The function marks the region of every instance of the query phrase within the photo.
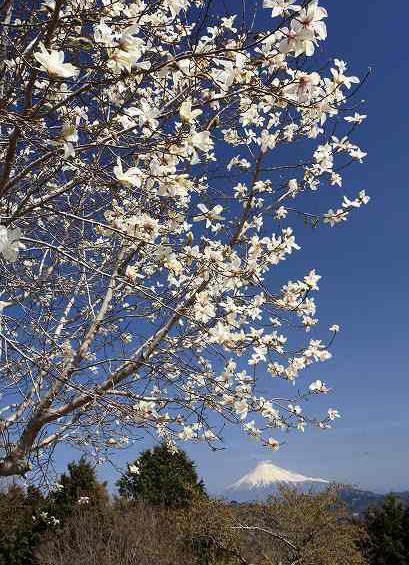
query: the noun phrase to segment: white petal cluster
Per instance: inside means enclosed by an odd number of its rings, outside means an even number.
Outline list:
[[[0,225],[0,252],[5,259],[10,262],[16,262],[20,249],[24,249],[24,245],[20,241],[21,236],[21,232],[20,228],[10,229],[3,225]]]
[[[78,69],[70,63],[64,63],[65,56],[63,51],[58,51],[51,49],[49,52],[44,45],[45,44],[39,43],[40,51],[35,53],[34,54],[35,59],[39,62],[43,70],[47,72],[51,77],[66,78],[74,77],[79,73],[79,69]]]

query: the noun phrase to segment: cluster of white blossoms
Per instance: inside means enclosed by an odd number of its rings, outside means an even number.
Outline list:
[[[340,327],[335,323],[327,340],[317,334],[319,322],[315,297],[321,277],[314,269],[287,280],[286,267],[302,247],[302,226],[337,225],[370,200],[365,191],[339,195],[346,183],[342,173],[349,164],[362,162],[367,154],[349,137],[367,116],[349,109],[360,79],[349,75],[346,62],[336,58],[326,67],[314,67],[314,52],[326,38],[327,10],[316,1],[265,0],[257,27],[241,13],[230,15],[207,0],[163,0],[154,4],[141,0],[48,0],[28,14],[24,5],[12,10],[0,96],[2,103],[1,141],[3,166],[0,181],[0,261],[4,281],[1,295],[12,306],[2,318],[3,353],[0,362],[0,383],[12,398],[0,420],[0,429],[11,445],[0,445],[9,456],[0,461],[0,475],[25,470],[24,460],[41,461],[58,441],[70,441],[88,449],[102,462],[108,447],[125,447],[143,432],[156,434],[170,444],[178,440],[220,441],[223,419],[238,423],[246,433],[274,451],[281,445],[274,432],[305,429],[309,424],[325,430],[340,414],[332,407],[319,418],[304,411],[302,403],[306,398],[331,391],[320,368],[315,375],[313,366],[332,357],[328,349]],[[295,384],[284,399],[276,400],[277,378]],[[313,383],[302,383],[301,372],[306,368]],[[308,213],[308,198],[314,193],[314,213]],[[328,210],[329,197],[342,202]]]

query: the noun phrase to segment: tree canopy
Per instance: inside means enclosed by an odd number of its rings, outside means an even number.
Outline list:
[[[127,473],[117,482],[121,495],[133,500],[143,501],[154,506],[162,506],[172,508],[180,508],[187,507],[197,498],[206,498],[206,491],[203,481],[199,479],[193,462],[188,457],[184,451],[180,449],[176,451],[172,450],[164,443],[151,449],[143,451],[137,460],[129,465]]]
[[[51,511],[60,520],[71,514],[79,505],[83,505],[87,507],[96,507],[107,503],[108,499],[108,495],[106,491],[106,483],[98,483],[94,467],[83,457],[77,462],[74,461],[68,464],[68,473],[63,473],[60,477],[58,482],[54,485],[49,497]]]
[[[388,495],[381,504],[368,509],[365,515],[365,523],[368,534],[368,539],[365,546],[368,559],[372,565],[409,565],[409,536],[408,532],[409,518],[409,508],[405,508],[402,502],[393,495]]]
[[[312,268],[289,277],[283,264],[300,251],[304,226],[323,230],[343,223],[370,199],[361,187],[349,186],[343,170],[367,156],[355,141],[355,133],[366,117],[357,96],[360,79],[349,72],[347,62],[335,57],[324,64],[321,53],[327,34],[327,11],[317,0],[246,2],[237,6],[217,0],[43,0],[7,0],[0,5],[0,275],[1,279],[0,378],[0,476],[41,473],[61,441],[78,445],[104,463],[110,451],[149,434],[172,443],[194,440],[218,446],[226,420],[274,451],[280,447],[280,433],[312,426],[326,430],[340,414],[330,405],[315,415],[309,397],[327,394],[332,388],[317,375],[308,383],[301,379],[303,369],[331,358],[329,348],[340,326],[319,329],[315,297],[321,276]],[[275,395],[278,379],[289,383],[289,395]]]

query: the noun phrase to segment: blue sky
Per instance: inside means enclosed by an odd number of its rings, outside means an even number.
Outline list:
[[[321,2],[329,11],[328,25],[329,37],[324,46],[327,55],[338,57],[350,63],[350,74],[364,76],[368,67],[372,68],[371,77],[359,93],[366,101],[361,112],[368,114],[368,120],[360,129],[355,139],[368,154],[365,164],[353,168],[345,185],[351,195],[356,189],[365,188],[372,198],[371,204],[352,215],[347,223],[337,228],[315,230],[301,235],[302,251],[292,258],[291,270],[299,275],[314,267],[320,274],[319,313],[324,328],[336,321],[342,328],[333,350],[334,359],[319,367],[321,376],[336,389],[328,403],[340,409],[343,417],[330,432],[312,431],[304,434],[289,434],[287,442],[278,453],[271,454],[232,428],[226,435],[226,449],[214,454],[204,446],[194,446],[187,449],[197,463],[199,472],[211,491],[217,491],[238,478],[260,461],[268,459],[281,466],[309,475],[347,482],[378,491],[409,489],[409,380],[408,322],[409,318],[409,271],[407,241],[409,203],[407,174],[408,152],[407,134],[409,123],[407,104],[409,85],[407,75],[409,53],[407,47],[405,28],[398,22],[409,18],[409,5],[401,0],[388,10],[383,1],[362,2],[344,0],[340,2]],[[99,476],[112,480],[115,476],[108,467]],[[130,460],[138,451],[125,453]]]

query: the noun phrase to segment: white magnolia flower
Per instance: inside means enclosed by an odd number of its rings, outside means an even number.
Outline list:
[[[45,0],[41,5],[41,10],[48,11],[46,10],[54,11],[55,9],[55,0]]]
[[[328,16],[327,10],[325,8],[318,6],[318,0],[314,0],[309,2],[308,6],[299,13],[294,21],[294,25],[295,29],[307,30],[312,32],[321,40],[325,40],[327,36],[327,32],[325,23],[322,20]]]
[[[279,220],[282,219],[284,219],[287,215],[288,211],[287,210],[284,206],[280,206],[275,212],[275,218]]]
[[[60,138],[67,142],[77,142],[79,138],[78,136],[78,132],[75,126],[66,120],[63,124],[63,126],[60,134]]]
[[[79,69],[78,69],[70,63],[64,63],[64,52],[53,50],[48,51],[45,47],[43,43],[39,43],[40,52],[34,53],[35,59],[40,63],[43,68],[50,76],[55,77],[67,78],[75,76],[79,73]]]
[[[138,116],[139,126],[148,125],[151,129],[155,129],[159,126],[159,122],[157,119],[160,115],[160,111],[149,103],[146,99],[142,99],[139,104],[139,108],[131,108],[126,111],[127,114],[133,116]]]
[[[12,305],[13,303],[14,302],[6,301],[1,301],[0,299],[0,316],[1,316],[4,309],[5,308]]]
[[[234,16],[226,17],[222,17],[221,20],[221,26],[230,31],[233,33],[237,33],[237,29],[233,25],[235,18],[236,20],[237,15],[232,15]]]
[[[330,328],[329,327],[330,331],[336,332],[335,333],[340,331],[340,326],[338,324],[333,324]]]
[[[129,473],[134,474],[140,474],[140,468],[138,464],[130,464],[128,467]]]
[[[171,13],[172,17],[176,17],[178,15],[181,10],[185,10],[187,9],[189,5],[189,1],[187,0],[166,0],[165,5],[168,5],[167,6]]]
[[[316,274],[315,269],[308,272],[310,273],[303,278],[305,282],[311,290],[319,290],[319,286],[318,288],[317,283],[322,277],[321,276]]]
[[[314,34],[311,30],[300,28],[296,29],[292,28],[290,29],[284,28],[279,32],[284,35],[284,36],[279,45],[279,52],[285,54],[293,52],[295,57],[296,57],[304,53],[308,56],[313,55],[315,49],[314,45],[316,41]]]
[[[300,415],[302,413],[302,409],[301,406],[297,405],[289,404],[288,407],[290,411],[296,415]]]
[[[193,123],[197,117],[203,113],[201,109],[196,109],[192,110],[192,101],[191,99],[187,99],[181,104],[179,112],[183,122],[188,123]]]
[[[0,224],[0,252],[7,261],[14,262],[17,260],[17,256],[20,249],[24,249],[25,247],[19,240],[21,236],[21,231],[19,228],[11,229],[11,230]]]
[[[294,5],[295,0],[264,0],[263,4],[263,8],[267,9],[271,8],[272,10],[271,17],[286,16],[291,11],[295,12],[301,10],[301,6]]]
[[[193,147],[202,151],[206,152],[210,151],[213,147],[213,142],[210,137],[210,132],[206,130],[201,132],[196,132],[192,135],[191,140]]]
[[[137,267],[128,265],[126,268],[125,273],[126,277],[128,277],[131,281],[135,281],[138,278],[142,278],[143,276],[138,271]]]
[[[324,223],[328,223],[331,227],[333,227],[337,224],[347,220],[348,214],[348,212],[343,210],[344,209],[339,209],[335,211],[333,209],[329,209],[323,216],[323,219]]]
[[[320,380],[317,380],[315,381],[309,385],[309,390],[312,392],[320,392],[325,393],[329,391],[330,390],[326,385],[325,383]]]
[[[206,220],[206,228],[211,227],[212,221],[217,220],[222,220],[225,218],[220,215],[223,209],[222,205],[216,205],[210,210],[202,203],[197,206],[202,213],[202,214],[195,216],[193,219],[194,222]]]
[[[328,408],[328,415],[330,420],[334,420],[341,417],[338,411],[338,410],[330,408],[329,410]]]
[[[290,193],[294,196],[299,190],[298,182],[297,179],[290,179],[288,182],[288,188]]]
[[[102,20],[99,24],[94,27],[94,39],[96,43],[101,43],[108,47],[114,47],[116,44],[116,40],[114,31]]]
[[[368,154],[365,152],[364,152],[358,148],[355,148],[350,151],[350,157],[357,160],[361,163],[363,162],[363,158]]]
[[[306,431],[305,430],[306,423],[305,420],[302,419],[298,421],[297,425],[297,429],[302,432]]]
[[[315,96],[321,79],[319,74],[315,72],[308,74],[309,73],[299,72],[296,76],[294,81],[284,88],[284,93],[289,99],[301,102],[307,102]]]
[[[359,113],[355,112],[354,116],[348,116],[344,118],[345,121],[353,123],[361,124],[367,117],[367,115],[360,115]]]
[[[265,445],[274,451],[276,451],[279,449],[280,445],[278,441],[273,438],[269,437]]]
[[[209,333],[210,341],[214,343],[224,344],[226,342],[232,337],[230,332],[228,328],[222,322],[218,321],[216,325],[209,329]]]
[[[241,419],[245,419],[248,413],[249,406],[248,405],[247,401],[243,399],[241,399],[234,402],[234,409],[236,413],[240,418]]]
[[[115,176],[120,183],[126,186],[131,186],[140,187],[142,183],[141,172],[140,168],[134,167],[130,167],[127,171],[123,172],[122,164],[120,159],[118,156],[117,161],[117,165],[113,169]]]
[[[89,503],[90,501],[90,497],[86,496],[82,496],[78,499],[77,503],[80,505],[84,505]]]

